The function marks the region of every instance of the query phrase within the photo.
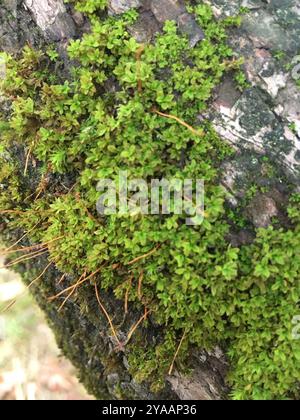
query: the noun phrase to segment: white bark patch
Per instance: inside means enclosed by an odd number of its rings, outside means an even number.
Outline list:
[[[34,18],[38,26],[45,32],[50,26],[54,24],[58,15],[67,11],[64,5],[63,0],[24,0],[24,4],[31,12],[34,16]]]
[[[251,136],[240,126],[240,118],[243,114],[239,108],[238,102],[231,110],[223,108],[217,107],[219,113],[218,117],[214,122],[214,126],[216,131],[220,136],[228,141],[234,148],[238,149],[242,146],[247,146],[259,153],[265,153],[264,138],[268,133],[272,133],[272,127],[267,126],[260,129],[259,132]],[[294,145],[294,149],[290,153],[278,158],[286,169],[292,174],[295,173],[295,167],[297,167],[299,163],[295,157],[296,151],[300,150],[300,142],[293,132],[286,127],[286,131],[285,132],[286,136],[282,138],[282,141],[292,141]]]
[[[266,84],[266,89],[269,94],[274,98],[276,98],[280,89],[282,89],[286,86],[288,78],[288,75],[283,73],[278,73],[280,74],[275,74],[270,77],[262,77],[262,78]]]

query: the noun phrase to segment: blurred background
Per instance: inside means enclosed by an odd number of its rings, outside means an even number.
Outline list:
[[[0,400],[87,400],[92,399],[85,391],[76,378],[74,368],[60,353],[57,347],[52,333],[46,323],[42,313],[33,300],[16,273],[0,268]],[[15,304],[7,310],[3,311],[13,300],[17,300]],[[3,267],[4,260],[0,255],[0,267]]]

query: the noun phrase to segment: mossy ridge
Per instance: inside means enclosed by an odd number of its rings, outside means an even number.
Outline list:
[[[44,243],[63,236],[49,247],[50,255],[58,268],[70,274],[91,273],[103,266],[97,286],[104,291],[114,290],[117,297],[143,312],[145,307],[152,311],[151,318],[155,323],[166,327],[165,340],[146,351],[138,351],[144,345],[137,333],[127,347],[132,374],[141,381],[150,381],[155,391],[161,387],[183,334],[185,338],[177,359],[178,366],[186,366],[186,357],[192,345],[208,349],[218,343],[227,343],[232,361],[231,382],[234,388],[233,397],[237,399],[256,398],[286,398],[299,396],[299,343],[291,339],[292,319],[299,307],[299,284],[300,260],[297,253],[300,243],[297,197],[290,211],[296,228],[292,231],[261,230],[254,245],[240,249],[232,248],[225,239],[229,229],[224,201],[225,194],[218,184],[219,165],[232,151],[219,139],[207,123],[202,124],[203,136],[194,135],[181,125],[154,112],[157,108],[195,127],[196,116],[205,110],[213,90],[225,72],[240,66],[226,42],[225,28],[239,20],[214,21],[211,11],[207,6],[199,5],[193,8],[208,38],[191,51],[186,39],[178,35],[174,22],[166,22],[164,34],[157,37],[155,45],[140,46],[126,31],[127,25],[135,20],[137,12],[130,12],[120,18],[99,19],[98,5],[102,15],[104,2],[80,1],[80,10],[88,13],[92,23],[92,32],[69,45],[69,56],[80,63],[80,67],[74,68],[72,80],[61,84],[52,71],[51,62],[41,54],[27,47],[17,61],[7,55],[7,77],[1,87],[13,102],[11,118],[2,121],[2,153],[13,145],[26,149],[26,160],[36,159],[39,163],[40,178],[35,186],[20,189],[21,167],[15,177],[10,176],[20,164],[9,159],[3,165],[1,181],[9,193],[0,198],[3,210],[19,209],[25,212],[16,217],[6,215],[5,220],[10,220],[10,226],[30,230],[43,218],[43,225],[30,233],[32,242]],[[102,220],[95,218],[96,184],[100,178],[117,178],[119,170],[126,170],[135,178],[172,177],[205,179],[207,216],[202,226],[192,228],[185,225],[181,217],[136,216],[132,217],[109,216]],[[75,185],[45,184],[45,179],[55,179],[71,173]],[[154,250],[159,245],[158,251],[128,267],[129,262]],[[142,296],[137,287],[138,280],[143,273]],[[276,307],[277,298],[282,298],[282,305]],[[278,326],[272,335],[269,328],[274,325]],[[32,163],[28,167],[28,173],[33,170]]]

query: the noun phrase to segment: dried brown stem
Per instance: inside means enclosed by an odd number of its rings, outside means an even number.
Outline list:
[[[151,312],[151,310],[146,310],[144,314],[139,320],[131,329],[128,334],[126,341],[124,345],[124,347],[129,343],[133,335],[139,326],[143,321],[147,319],[147,317]]]
[[[79,282],[76,283],[76,284],[69,287],[65,289],[56,295],[49,298],[48,300],[51,301],[56,299],[63,295],[63,294],[71,291],[75,289],[79,286],[87,281],[91,278],[95,276],[97,273],[101,271],[103,267],[101,267],[93,273]]]
[[[187,331],[185,331],[181,339],[175,354],[169,370],[168,375],[172,375],[173,370],[174,368],[175,362],[177,358],[179,353],[184,340],[186,336]]]
[[[58,312],[60,312],[68,301],[76,291],[77,289],[77,287],[75,287],[68,295],[64,300],[62,304],[60,306],[58,310]],[[77,284],[79,284],[82,279],[86,277],[86,273],[85,271],[78,281]]]
[[[145,254],[134,259],[126,264],[127,265],[132,265],[139,261],[148,257],[152,255],[159,249],[161,245],[156,246],[152,251],[151,251]]]
[[[34,284],[43,277],[43,276],[51,265],[52,265],[52,262],[50,262],[40,275],[30,283],[27,287],[28,289],[32,287],[33,285]]]
[[[1,269],[5,269],[24,262],[38,257],[39,256],[43,255],[48,252],[48,249],[43,249],[31,253],[26,256],[19,257],[10,263],[1,267],[0,268]]]
[[[142,284],[144,277],[144,271],[142,270],[139,277],[138,284],[138,297],[140,301],[142,298]]]
[[[2,255],[3,254],[7,254],[7,255],[12,253],[28,251],[38,248],[44,248],[50,244],[59,240],[63,238],[65,236],[61,236],[44,243],[31,246],[27,247],[20,248],[16,249],[11,249],[11,247],[5,250],[1,250]]]
[[[114,327],[111,319],[109,315],[101,301],[100,298],[97,286],[95,283],[95,291],[98,303],[101,309],[105,315],[108,321],[112,332],[120,348],[122,347],[122,345],[118,338],[116,331]]]
[[[184,121],[177,117],[176,116],[164,113],[161,112],[156,109],[154,109],[153,112],[163,117],[174,120],[186,128],[190,131],[195,135],[202,137],[204,136],[204,134],[203,130],[197,130],[195,129]]]

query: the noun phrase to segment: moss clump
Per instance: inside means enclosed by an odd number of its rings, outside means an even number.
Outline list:
[[[206,33],[206,39],[193,49],[189,49],[187,40],[178,34],[175,22],[167,22],[163,34],[157,36],[155,44],[141,46],[128,34],[126,27],[136,19],[136,12],[130,12],[120,18],[100,18],[97,12],[103,9],[104,2],[79,1],[79,8],[90,15],[92,32],[69,44],[69,56],[81,64],[73,69],[72,79],[62,83],[53,72],[53,50],[47,57],[27,47],[16,60],[6,55],[7,75],[0,88],[12,99],[11,115],[0,123],[7,127],[1,134],[1,148],[18,147],[25,151],[29,164],[24,173],[29,181],[35,163],[40,177],[35,186],[28,185],[25,197],[14,193],[13,185],[8,186],[6,174],[2,179],[11,196],[4,196],[3,209],[20,210],[18,216],[6,215],[12,226],[29,230],[32,242],[49,243],[50,257],[59,269],[72,275],[101,271],[95,279],[101,292],[111,291],[141,312],[151,311],[151,320],[163,328],[163,339],[146,350],[137,330],[126,347],[131,371],[138,380],[150,382],[155,390],[162,385],[182,337],[177,363],[185,366],[190,349],[195,346],[208,349],[219,343],[225,345],[232,360],[231,381],[234,399],[299,397],[299,343],[291,339],[292,320],[299,307],[300,291],[299,287],[300,259],[297,253],[300,243],[299,220],[295,220],[295,208],[290,210],[295,225],[293,230],[261,230],[253,245],[239,249],[231,247],[226,240],[229,227],[225,204],[225,193],[218,183],[221,160],[233,153],[216,135],[207,122],[196,128],[197,115],[205,111],[214,88],[220,81],[225,72],[240,66],[226,42],[225,28],[237,20],[214,21],[210,9],[202,5],[191,8]],[[120,170],[127,170],[129,177],[147,179],[155,178],[204,179],[206,183],[206,218],[201,226],[187,227],[183,216],[111,215],[100,219],[95,212],[98,196],[96,186],[99,179],[117,179]],[[193,132],[173,119],[162,115],[174,116],[199,131]],[[65,185],[62,177],[66,178],[70,185]]]

